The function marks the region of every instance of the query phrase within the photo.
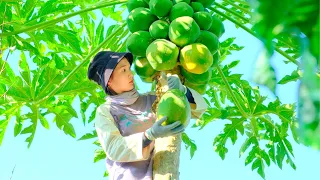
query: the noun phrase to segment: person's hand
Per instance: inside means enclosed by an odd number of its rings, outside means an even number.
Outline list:
[[[169,90],[170,89],[178,89],[185,94],[187,93],[187,89],[186,88],[181,82],[178,76],[179,75],[173,74],[175,75],[168,75],[167,79],[168,83]]]
[[[155,122],[152,127],[146,130],[145,133],[146,137],[150,140],[153,140],[157,138],[166,137],[176,135],[184,131],[185,129],[185,128],[181,122],[179,121],[173,123],[165,126],[160,125],[168,118],[165,115],[164,117]]]

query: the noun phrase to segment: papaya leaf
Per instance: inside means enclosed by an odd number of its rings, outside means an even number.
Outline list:
[[[109,17],[118,22],[123,20],[122,13],[123,13],[125,9],[124,8],[120,10],[115,11],[117,10],[115,10],[115,6],[112,6],[103,8],[100,9],[102,13],[105,16],[103,17],[109,18]]]
[[[29,113],[25,114],[25,116],[26,118],[31,120],[31,125],[25,128],[21,131],[21,134],[30,134],[28,138],[24,141],[27,142],[28,142],[28,147],[29,149],[33,141],[35,134],[39,117],[39,113],[38,106],[34,105],[31,105],[27,104],[27,106],[29,106],[32,111],[32,113]]]
[[[43,127],[47,129],[50,129],[50,126],[46,118],[41,114],[40,113],[39,119],[40,117],[40,122]]]
[[[0,61],[0,65],[1,69],[0,70],[1,76],[0,76],[2,84],[3,83],[5,82],[2,80],[6,80],[4,81],[9,84],[10,83],[14,82],[15,78],[17,77],[10,66],[7,62],[7,61],[1,59]]]
[[[19,36],[13,36],[13,38],[15,42],[16,49],[23,51],[29,51],[31,56],[34,55],[40,55],[40,53],[38,49],[33,45],[25,39]]]
[[[30,91],[30,87],[25,84],[22,80],[21,77],[17,76],[16,76],[14,81],[10,84],[9,83],[9,88],[6,94],[6,95],[11,97],[17,101],[26,102],[30,101],[32,99]]]
[[[19,133],[20,135],[21,129],[22,131],[23,123],[24,119],[22,118],[20,112],[21,114],[21,110],[19,109],[18,109],[15,115],[16,119],[14,129],[14,134],[15,138]]]
[[[225,154],[228,152],[226,148],[225,147],[226,142],[229,138],[234,145],[237,139],[237,131],[241,133],[239,134],[243,134],[244,132],[243,121],[246,119],[240,118],[234,118],[230,121],[233,122],[230,124],[226,124],[224,129],[223,132],[218,135],[214,140],[213,144],[215,151],[219,153],[220,157],[223,159],[225,158]]]
[[[38,93],[39,94],[35,97],[38,99],[40,99],[45,96],[56,87],[58,83],[59,83],[64,79],[64,75],[60,74],[62,73],[60,72],[55,69],[51,67],[47,67],[40,70],[41,74],[37,82],[39,84],[37,89]]]
[[[110,176],[109,175],[109,174],[107,170],[104,172],[103,178],[104,177]]]
[[[24,52],[22,52],[20,57],[19,64],[19,70],[22,77],[26,83],[26,84],[30,86],[31,82],[31,76],[29,66],[25,56]]]
[[[98,137],[97,136],[97,134],[95,130],[91,133],[88,133],[82,136],[82,137],[78,139],[78,141],[81,140],[86,140],[94,138]]]
[[[103,149],[97,149],[96,151],[95,149],[94,156],[94,163],[99,162],[97,161],[104,160],[106,157],[106,155]]]
[[[290,82],[299,80],[301,77],[301,73],[302,73],[301,71],[297,69],[298,70],[294,70],[291,74],[292,75],[287,75],[281,79],[278,83],[279,84],[285,84]]]
[[[37,1],[36,6],[39,10],[34,12],[38,12],[32,15],[32,17],[29,16],[27,19],[26,25],[33,25],[37,23],[47,21],[49,16],[50,18],[55,17],[57,16],[57,15],[66,13],[73,9],[75,6],[75,4],[71,3],[66,3],[62,2],[59,0],[50,0],[45,2],[39,1]]]
[[[97,140],[93,142],[93,144],[99,147],[101,147],[101,145],[99,141],[100,140]]]
[[[58,26],[53,27],[47,28],[43,30],[47,37],[49,36],[54,37],[54,35],[57,35],[60,42],[65,46],[69,46],[79,54],[82,54],[82,52],[80,48],[80,42],[76,35],[76,32],[69,30],[66,29]]]
[[[30,18],[34,10],[34,8],[36,5],[36,0],[27,0],[24,4],[22,8],[21,9],[21,14],[27,21]]]
[[[190,139],[186,133],[182,133],[182,140],[185,144],[186,151],[189,147],[190,149],[190,159],[192,159],[196,150],[197,150],[197,147],[194,141],[195,140]]]
[[[13,115],[19,113],[17,112],[20,108],[20,105],[11,106],[7,105],[3,106],[5,107],[1,106],[0,107],[0,118],[5,117],[5,119],[0,119],[0,144],[1,146],[7,127],[10,120]]]
[[[92,20],[89,14],[81,14],[82,22],[81,22],[83,26],[82,25],[81,29],[85,29],[87,36],[86,38],[89,43],[90,44],[95,45],[94,42],[94,30],[95,24],[94,20]]]
[[[261,159],[257,159],[253,162],[252,166],[252,170],[259,168],[258,169],[257,171],[260,176],[264,179],[265,179],[264,166],[264,164],[262,160]]]
[[[69,135],[74,138],[76,138],[76,135],[73,125],[70,123],[69,122],[72,117],[72,115],[68,113],[64,112],[60,112],[59,114],[57,113],[55,113],[56,117],[55,115],[54,121],[55,121],[58,128],[64,131],[65,134]]]
[[[95,33],[95,45],[97,45],[103,42],[103,41],[105,37],[104,26],[103,19],[101,19],[100,23],[99,23]]]
[[[251,145],[252,144],[258,143],[257,142],[257,141],[255,137],[254,136],[250,136],[252,137],[247,138],[243,144],[242,145],[239,152],[239,156],[240,158]]]
[[[287,140],[287,135],[288,137],[287,131],[288,131],[287,127],[289,125],[285,122],[280,125],[279,125],[275,123],[271,120],[270,116],[264,115],[266,116],[260,116],[259,119],[260,120],[265,124],[267,131],[266,133],[270,142],[265,146],[270,149],[269,150],[268,152],[271,160],[276,163],[279,167],[281,169],[282,169],[283,161],[285,157],[287,158],[286,163],[287,161],[294,170],[296,167],[292,159],[294,156],[291,143]]]

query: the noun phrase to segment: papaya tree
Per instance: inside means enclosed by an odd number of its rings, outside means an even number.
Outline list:
[[[288,137],[291,132],[294,140],[316,149],[320,149],[320,107],[319,96],[320,92],[319,55],[319,3],[314,0],[279,1],[273,0],[172,0],[45,0],[33,0],[17,1],[5,0],[0,2],[0,73],[0,146],[4,137],[9,121],[15,116],[14,136],[27,134],[26,142],[30,148],[35,136],[38,123],[50,130],[49,124],[45,116],[51,113],[55,115],[54,121],[59,129],[73,138],[77,136],[70,118],[79,118],[85,126],[94,122],[95,109],[88,118],[85,114],[90,106],[98,107],[104,100],[104,91],[94,83],[87,80],[86,75],[87,67],[94,54],[103,49],[132,52],[135,58],[134,69],[137,75],[145,82],[153,84],[152,89],[158,95],[153,107],[155,113],[167,88],[166,74],[177,74],[185,86],[194,89],[206,99],[208,106],[207,111],[191,125],[200,130],[217,119],[226,120],[225,129],[212,141],[215,150],[223,160],[228,150],[226,143],[229,139],[234,145],[239,135],[246,137],[238,154],[249,152],[245,161],[245,165],[251,164],[253,170],[257,169],[260,176],[265,179],[264,167],[273,163],[282,168],[284,159],[295,170],[293,149]],[[266,50],[256,62],[257,66],[254,76],[255,83],[267,87],[276,95],[275,87],[294,81],[300,81],[298,106],[294,104],[285,104],[278,98],[272,102],[260,94],[259,86],[254,87],[239,74],[233,74],[232,70],[240,61],[235,60],[228,64],[223,60],[234,51],[240,51],[243,47],[234,43],[235,37],[222,37],[226,30],[223,23],[228,21],[264,42]],[[181,141],[190,149],[191,157],[196,152],[196,145],[185,132],[180,135],[157,140],[155,148],[154,179],[179,179],[179,158]],[[297,69],[278,81],[275,77],[275,73],[269,59],[276,51],[285,58],[285,63],[296,65]],[[94,153],[94,162],[105,159],[105,154],[101,148],[95,132],[88,132],[78,139],[83,140],[94,138],[98,148]],[[19,74],[15,74],[7,62],[8,57],[14,52],[19,52]],[[80,116],[71,105],[75,97],[80,97]],[[27,107],[28,112],[23,111]]]

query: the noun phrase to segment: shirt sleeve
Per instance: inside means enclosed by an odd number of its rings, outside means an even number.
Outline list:
[[[188,87],[188,88],[190,91],[194,99],[196,106],[196,108],[195,109],[191,109],[191,113],[192,117],[193,118],[197,119],[201,117],[206,110],[207,110],[208,106],[202,95],[198,93],[198,92],[193,89]]]
[[[95,127],[99,141],[105,153],[107,158],[113,161],[120,162],[132,162],[136,161],[147,160],[150,156],[151,151],[154,146],[154,141],[147,147],[143,148],[143,140],[144,132],[134,134],[127,136],[122,136],[119,131],[109,110],[106,106],[99,106],[96,111],[95,123]]]

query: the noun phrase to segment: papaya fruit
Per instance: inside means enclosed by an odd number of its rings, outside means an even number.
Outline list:
[[[153,22],[150,27],[149,30],[151,36],[155,39],[166,39],[168,38],[169,30],[169,23],[167,21],[163,20],[158,20],[154,22]]]
[[[205,8],[207,8],[211,6],[215,0],[193,0],[194,2],[198,2],[202,4]]]
[[[214,68],[217,64],[218,66],[218,64],[220,60],[220,56],[218,51],[214,54],[213,55],[213,62],[211,66],[211,68]]]
[[[153,77],[156,73],[157,71],[153,69],[146,57],[137,57],[135,61],[134,62],[134,69],[138,76],[139,75],[141,77],[147,78],[148,77],[153,78]]]
[[[150,10],[153,14],[159,17],[163,17],[168,15],[173,5],[172,1],[168,0],[150,0],[149,4]]]
[[[185,2],[180,2],[176,4],[171,8],[171,10],[169,14],[169,18],[171,22],[177,18],[179,17],[186,16],[193,17],[194,12],[191,6]]]
[[[211,66],[213,62],[213,58],[211,53],[208,48],[204,45],[200,43],[194,43],[184,47],[180,50],[180,54],[179,59],[182,66],[185,69],[189,72],[196,74],[201,74],[207,71]]]
[[[162,123],[163,126],[174,123],[174,122],[179,121],[183,124],[184,127],[187,127],[191,118],[191,108],[189,103],[185,95],[180,90],[176,89],[171,89],[166,92],[161,98],[158,105],[157,114],[157,118],[159,119],[165,116],[167,116],[167,120]]]
[[[147,8],[149,7],[147,3],[143,0],[128,0],[127,4],[128,12],[130,12],[134,9],[141,7]]]
[[[211,15],[207,12],[202,11],[194,13],[193,18],[199,26],[201,30],[207,30],[211,27],[212,21]]]
[[[181,47],[193,43],[198,37],[200,33],[200,28],[197,24],[194,19],[188,16],[182,16],[172,21],[169,27],[169,38],[172,42]]]
[[[185,80],[184,86],[185,84],[185,86],[190,88],[198,92],[199,94],[204,95],[206,91],[207,87],[207,84],[196,84],[189,82],[191,81]]]
[[[151,24],[159,18],[153,14],[152,14],[150,10],[146,8],[140,7],[132,10],[129,14],[126,21],[130,32],[133,33],[137,31],[148,31]]]
[[[174,5],[175,4],[180,2],[184,2],[188,4],[190,4],[191,0],[173,0]]]
[[[157,70],[158,71],[166,70],[170,70],[174,68],[177,62],[179,53],[179,48],[173,43],[165,39],[158,39],[154,41],[148,46],[148,47],[146,51],[146,56],[153,69]]]
[[[180,65],[180,69],[181,75],[182,75],[186,78],[185,79],[194,84],[199,84],[204,85],[202,84],[207,84],[210,79],[212,76],[212,71],[210,69],[207,71],[201,74],[197,74],[191,73],[186,70],[182,67]]]
[[[219,48],[219,42],[218,37],[214,34],[208,31],[200,31],[200,35],[199,36],[195,42],[203,44],[207,47],[212,54],[215,54]]]
[[[147,48],[153,41],[153,39],[148,31],[138,31],[131,34],[130,35],[127,40],[126,44],[127,50],[131,52],[132,54],[136,56],[140,56],[145,57]]]
[[[210,17],[212,18],[212,23],[209,29],[207,30],[213,33],[219,38],[224,34],[225,30],[224,26],[221,20],[215,16]]]
[[[204,9],[203,5],[199,2],[191,2],[190,6],[193,8],[194,12],[197,12],[204,11]]]

